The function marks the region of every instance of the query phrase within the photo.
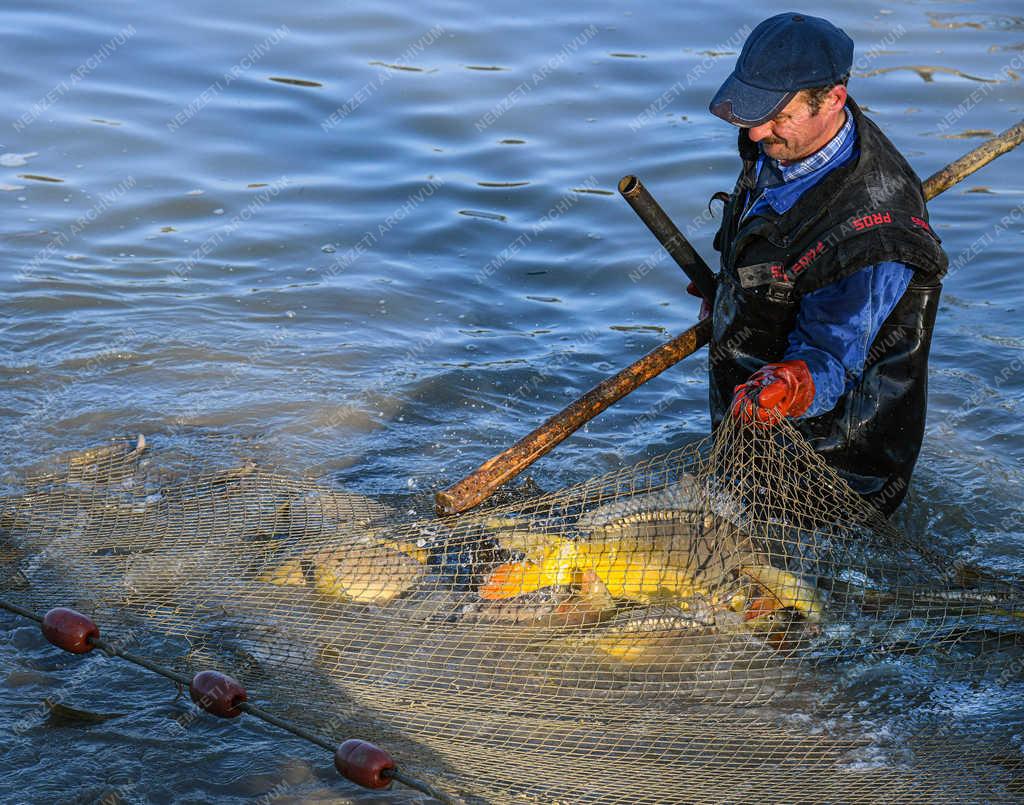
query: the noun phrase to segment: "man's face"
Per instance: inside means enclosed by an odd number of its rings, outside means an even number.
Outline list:
[[[761,144],[764,154],[779,161],[788,162],[799,160],[817,151],[831,139],[841,126],[844,119],[842,109],[846,97],[845,88],[837,86],[820,107],[817,114],[813,114],[803,92],[798,93],[776,117],[764,124],[749,128],[748,133],[750,140]]]

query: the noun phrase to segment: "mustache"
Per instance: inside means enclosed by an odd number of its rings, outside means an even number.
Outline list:
[[[763,146],[780,145],[788,145],[788,141],[782,138],[774,137],[769,137],[762,140],[761,143]]]

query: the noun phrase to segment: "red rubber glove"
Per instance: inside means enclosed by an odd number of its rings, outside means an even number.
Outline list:
[[[807,364],[800,359],[767,364],[753,374],[746,382],[735,387],[732,408],[732,416],[747,422],[753,421],[768,425],[777,424],[784,416],[798,417],[807,411],[814,399],[815,391],[813,380]]]
[[[711,303],[702,294],[697,288],[694,282],[691,281],[688,285],[686,289],[689,294],[701,299],[702,301],[699,314],[699,319],[702,320],[708,317],[711,312]]]

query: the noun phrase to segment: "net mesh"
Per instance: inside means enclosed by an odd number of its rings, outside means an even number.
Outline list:
[[[94,616],[106,635],[159,633],[167,660],[191,672],[214,666],[247,684],[252,697],[337,739],[359,736],[388,748],[404,768],[469,802],[908,802],[1013,800],[1024,794],[1019,697],[1024,653],[1024,599],[1019,582],[955,563],[908,537],[862,502],[787,423],[771,429],[728,422],[702,442],[559,491],[447,519],[413,518],[374,500],[250,463],[223,468],[167,460],[131,439],[64,457],[51,468],[27,477],[0,504],[0,573],[6,598],[31,607],[72,606]]]

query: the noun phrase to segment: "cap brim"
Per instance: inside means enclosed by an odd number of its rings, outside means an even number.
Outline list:
[[[742,81],[732,74],[721,86],[709,105],[711,113],[734,125],[742,127],[753,127],[767,122],[777,115],[797,93],[797,91],[783,92],[755,87]]]

